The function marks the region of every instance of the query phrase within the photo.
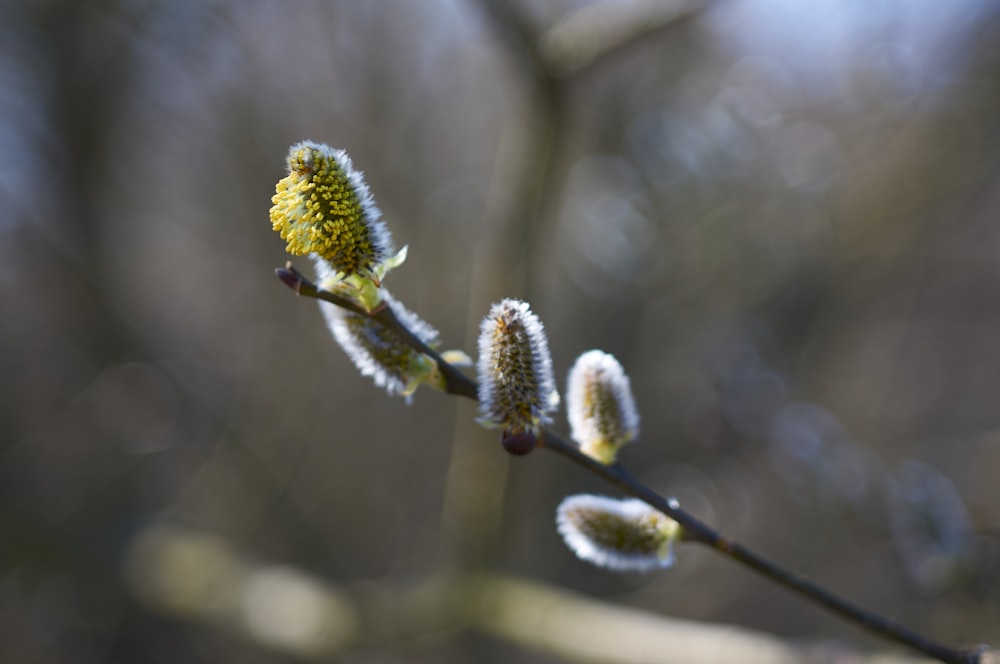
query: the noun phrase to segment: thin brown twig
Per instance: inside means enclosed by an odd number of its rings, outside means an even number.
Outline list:
[[[914,649],[940,661],[952,664],[983,664],[987,647],[955,648],[934,641],[892,619],[860,607],[812,582],[804,576],[787,570],[739,543],[725,537],[708,525],[682,509],[674,499],[662,496],[643,484],[619,463],[608,466],[600,463],[583,454],[578,447],[546,429],[541,437],[540,446],[563,456],[672,518],[683,527],[685,540],[705,545],[840,616],[879,636]],[[289,262],[286,267],[277,269],[276,274],[283,283],[300,295],[326,301],[377,321],[397,335],[405,343],[434,359],[445,380],[445,392],[478,400],[478,388],[476,381],[462,373],[425,344],[401,323],[389,307],[380,307],[370,312],[349,299],[319,288],[302,274]]]

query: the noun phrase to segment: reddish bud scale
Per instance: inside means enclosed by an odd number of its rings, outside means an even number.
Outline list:
[[[536,436],[531,431],[512,433],[505,431],[501,438],[501,442],[505,450],[511,455],[520,456],[526,455],[535,449],[538,441]]]

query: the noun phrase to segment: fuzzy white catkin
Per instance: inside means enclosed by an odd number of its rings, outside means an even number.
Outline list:
[[[599,350],[591,350],[579,356],[569,373],[567,392],[567,414],[571,429],[571,436],[581,447],[584,452],[606,463],[612,463],[618,448],[637,437],[639,429],[639,418],[629,380],[621,365],[614,356]]]
[[[618,571],[632,571],[643,572],[670,566],[674,560],[672,544],[681,534],[680,526],[667,516],[638,499],[618,499],[581,493],[564,499],[557,511],[557,528],[567,545],[578,557],[595,565]]]
[[[558,404],[559,398],[552,373],[552,364],[547,341],[542,324],[526,303],[515,299],[506,299],[492,306],[480,327],[478,371],[481,422],[503,427],[512,432],[532,431],[551,420],[550,414]]]
[[[415,386],[410,384],[414,362],[431,361],[401,340],[375,320],[355,313],[328,302],[321,302],[320,306],[331,333],[362,375],[372,377],[377,387],[385,388],[390,395],[401,394],[409,396]],[[439,340],[439,332],[410,311],[387,291],[382,290],[382,298],[402,324],[429,346],[435,346]]]

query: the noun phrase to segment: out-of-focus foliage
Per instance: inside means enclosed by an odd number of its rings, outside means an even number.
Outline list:
[[[565,494],[608,489],[542,451],[509,463],[492,433],[474,426],[475,406],[422,390],[410,407],[372,387],[331,341],[315,302],[296,299],[272,274],[287,259],[267,217],[289,144],[308,138],[347,149],[368,180],[398,245],[410,245],[409,261],[386,279],[395,296],[441,331],[443,345],[473,351],[478,320],[501,297],[525,298],[546,325],[561,392],[572,358],[592,347],[615,353],[631,377],[644,428],[639,442],[622,450],[621,461],[696,515],[849,597],[950,642],[1000,641],[1000,299],[1000,11],[989,1],[848,3],[751,0],[688,6],[682,19],[630,38],[645,13],[662,20],[665,3],[450,0],[355,2],[7,0],[0,15],[0,660],[13,662],[284,661],[284,655],[197,623],[163,616],[136,591],[135,542],[158,561],[170,551],[147,529],[165,521],[287,570],[246,601],[263,612],[275,597],[325,603],[308,579],[358,587],[403,585],[452,568],[519,573],[666,616],[736,624],[798,638],[840,638],[872,647],[855,631],[716,556],[680,546],[672,569],[643,578],[608,574],[576,561],[555,532],[553,511]],[[349,661],[554,661],[482,635],[439,635],[430,646],[373,648]],[[204,566],[182,550],[172,590]],[[269,613],[255,613],[266,642],[284,624]],[[236,582],[240,568],[219,570],[218,583]]]

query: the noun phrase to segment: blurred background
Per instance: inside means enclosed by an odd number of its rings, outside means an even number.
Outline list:
[[[491,632],[433,583],[481,570],[658,616],[745,627],[793,641],[874,652],[889,647],[714,554],[682,546],[672,569],[647,576],[610,574],[577,561],[554,532],[554,509],[567,493],[615,491],[546,451],[511,460],[475,419],[475,405],[422,388],[409,406],[362,379],[328,335],[315,302],[297,298],[272,275],[288,258],[267,217],[289,144],[307,138],[347,149],[365,174],[398,245],[409,244],[409,260],[385,285],[442,333],[445,347],[474,351],[478,319],[502,296],[526,298],[547,326],[561,391],[573,358],[592,347],[614,353],[630,373],[642,420],[641,438],[621,458],[637,475],[725,533],[856,601],[949,643],[1000,642],[1000,62],[1000,7],[988,0],[933,2],[541,0],[304,1],[4,0],[0,14],[0,656],[3,662],[292,662],[315,656],[349,662],[554,662],[573,657]]]

